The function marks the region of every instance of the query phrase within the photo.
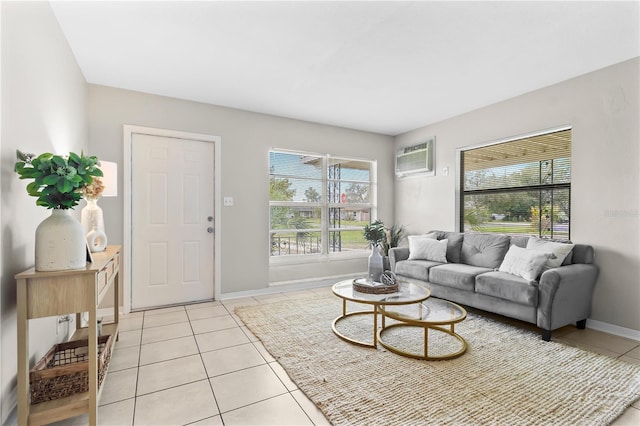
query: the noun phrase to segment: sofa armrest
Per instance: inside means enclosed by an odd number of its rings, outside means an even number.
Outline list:
[[[396,262],[409,259],[409,247],[396,247],[390,249],[389,252],[390,267],[392,272],[396,272],[395,271]]]
[[[537,317],[537,326],[545,330],[553,330],[562,326],[587,319],[591,313],[592,294],[599,272],[598,266],[594,264],[573,264],[550,269],[543,273],[539,282],[539,301]]]

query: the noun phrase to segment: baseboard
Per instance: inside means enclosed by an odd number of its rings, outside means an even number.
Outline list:
[[[595,330],[604,332],[618,336],[628,338],[633,340],[640,341],[640,331],[611,324],[595,320],[587,319],[586,327]]]
[[[325,277],[321,279],[315,278],[298,280],[275,282],[269,283],[269,287],[262,289],[250,290],[237,292],[223,293],[220,297],[221,300],[227,300],[239,298],[265,295],[298,290],[303,290],[328,286],[333,284],[341,280],[354,278],[363,274],[354,274]]]
[[[17,383],[14,381],[11,389],[5,389],[3,394],[3,398],[2,405],[3,403],[2,412],[3,416],[2,421],[2,426],[14,426],[18,424],[17,419]]]
[[[97,310],[96,315],[98,319],[105,317],[110,318],[108,317],[113,317],[113,308],[101,308]],[[82,323],[81,326],[86,326],[86,322],[88,322],[88,313],[84,313],[81,315],[81,319]],[[119,307],[119,314],[121,315],[125,313],[123,306]],[[75,322],[75,315],[71,318],[73,318],[73,322]]]
[[[268,287],[278,287],[278,291],[282,290],[283,286],[297,286],[304,285],[310,283],[314,283],[321,285],[330,285],[339,281],[364,276],[368,273],[366,271],[358,273],[352,274],[346,274],[330,276],[322,277],[321,279],[315,278],[311,278],[294,280],[286,281],[270,282]]]

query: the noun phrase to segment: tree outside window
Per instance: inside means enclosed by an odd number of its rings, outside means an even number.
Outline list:
[[[532,136],[461,151],[461,227],[465,232],[494,232],[515,235],[532,235],[557,239],[569,239],[570,232],[571,148],[571,129],[564,129],[559,131]]]
[[[367,250],[367,245],[362,236],[362,228],[370,221],[372,208],[370,191],[373,162],[332,157],[327,155],[319,155],[273,150],[270,154],[270,256],[287,256],[309,254],[323,254]]]

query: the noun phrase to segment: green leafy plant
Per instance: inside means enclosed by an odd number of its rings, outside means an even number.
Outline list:
[[[49,209],[71,209],[76,206],[83,197],[82,188],[92,183],[94,177],[102,177],[103,173],[98,166],[98,159],[94,156],[86,157],[83,152],[79,155],[72,152],[67,156],[54,155],[50,153],[44,153],[36,156],[17,151],[18,160],[15,165],[15,170],[22,179],[34,179],[26,187],[28,195],[37,197],[36,205],[43,206]]]
[[[394,225],[390,228],[385,227],[384,223],[378,219],[372,223],[364,226],[364,238],[375,246],[380,245],[382,249],[382,255],[388,256],[390,248],[397,247],[402,239],[405,237],[405,228],[401,225]]]
[[[372,223],[365,225],[364,230],[364,238],[371,244],[375,246],[381,244],[386,240],[386,236],[383,222],[378,219]]]

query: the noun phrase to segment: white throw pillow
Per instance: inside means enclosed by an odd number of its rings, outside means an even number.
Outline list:
[[[539,251],[522,248],[512,244],[499,268],[499,271],[508,273],[519,276],[530,281],[535,281],[542,270],[546,262],[550,255],[550,253],[544,253]]]
[[[448,239],[438,240],[434,239],[426,235],[417,235],[415,236],[408,236],[409,244],[409,260],[426,260],[447,263],[446,254]]]
[[[560,267],[575,245],[568,243],[563,243],[548,241],[535,237],[530,237],[527,243],[527,249],[553,254],[546,262],[545,269]]]

